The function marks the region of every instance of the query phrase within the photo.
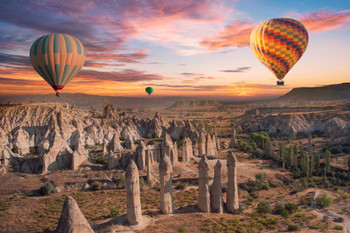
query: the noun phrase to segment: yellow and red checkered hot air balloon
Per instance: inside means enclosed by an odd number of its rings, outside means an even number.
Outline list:
[[[251,33],[250,42],[251,47],[256,57],[270,70],[271,70],[278,79],[277,85],[284,85],[283,78],[302,56],[306,49],[308,44],[308,34],[306,28],[299,22],[293,19],[287,18],[277,18],[273,19],[270,19],[263,22],[256,26]]]
[[[42,36],[34,42],[30,50],[30,59],[34,68],[41,77],[56,91],[56,95],[58,96],[61,94],[57,91],[63,89],[67,85],[69,81],[73,79],[84,65],[86,57],[85,49],[83,45],[76,37],[65,34],[49,34],[51,35]]]

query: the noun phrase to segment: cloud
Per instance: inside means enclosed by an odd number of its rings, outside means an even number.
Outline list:
[[[136,82],[148,80],[163,80],[168,78],[158,74],[149,74],[142,71],[135,70],[129,69],[124,69],[124,70],[117,72],[109,72],[90,70],[83,70],[73,79],[77,81],[80,80],[85,80],[92,83],[95,82],[111,81],[114,82]]]
[[[308,32],[319,32],[326,31],[338,28],[343,26],[350,22],[350,10],[341,11],[337,12],[325,10],[321,10],[323,11],[318,11],[308,14],[301,16],[300,20],[306,28],[307,28]]]
[[[219,70],[222,72],[237,73],[241,72],[245,72],[251,68],[252,67],[240,67],[236,69],[231,70],[233,69],[223,70]]]
[[[185,73],[181,73],[181,75],[186,76],[200,76],[205,75],[201,73],[197,73],[183,72]]]
[[[203,40],[201,41],[201,45],[205,47],[209,50],[217,50],[230,47],[244,47],[249,45],[249,42],[250,34],[255,25],[256,24],[235,21],[230,24],[231,25],[226,26],[223,30],[211,37]]]
[[[222,30],[215,34],[201,41],[201,45],[205,47],[208,50],[219,50],[227,48],[235,48],[248,46],[250,42],[250,34],[257,23],[251,23],[248,19],[248,23],[246,22],[234,21],[232,22]],[[307,29],[310,33],[314,32],[318,32],[332,30],[343,26],[350,22],[350,10],[340,11],[322,10],[309,13],[301,14],[293,12],[287,13],[286,17],[297,18]]]
[[[32,80],[21,79],[11,78],[0,77],[0,84],[3,85],[17,85],[26,86],[42,86],[44,83],[44,81]]]
[[[12,65],[19,66],[31,66],[31,64],[30,60],[28,56],[14,55],[2,53],[0,51],[0,64]]]
[[[30,30],[30,35],[27,39],[26,46],[29,46],[38,37],[45,34],[54,32],[71,34],[76,36],[82,41],[88,52],[112,52],[127,49],[124,43],[132,39],[155,41],[162,43],[176,49],[185,49],[194,46],[198,46],[197,40],[191,40],[196,36],[198,41],[203,31],[203,25],[207,25],[211,23],[220,23],[224,18],[228,16],[232,9],[227,6],[225,0],[205,0],[201,1],[193,0],[179,0],[175,1],[169,0],[151,0],[147,1],[139,0],[118,1],[110,0],[102,0],[98,1],[86,0],[61,0],[58,2],[53,1],[20,0],[16,1],[8,0],[3,0],[0,6],[0,22],[15,26],[18,31],[23,30]]]
[[[214,91],[226,89],[226,88],[230,86],[226,85],[181,85],[163,84],[151,84],[149,83],[144,85],[148,86],[150,86],[149,85],[161,87],[175,89],[180,89],[184,91]]]

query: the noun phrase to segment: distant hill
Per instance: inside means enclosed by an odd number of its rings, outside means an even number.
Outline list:
[[[344,83],[340,84],[330,85],[319,87],[309,87],[295,88],[286,94],[278,98],[277,101],[295,102],[318,101],[333,101],[346,100],[350,100],[350,83]]]
[[[170,110],[174,110],[193,111],[208,110],[217,109],[222,106],[222,104],[214,100],[182,100],[178,101],[167,109]]]
[[[119,108],[124,109],[138,108],[141,109],[162,109],[166,108],[170,106],[179,100],[194,99],[187,97],[170,97],[154,98],[146,96],[144,98],[138,97],[125,97],[107,96],[103,96],[84,94],[74,94],[64,93],[58,99],[54,94],[46,95],[36,95],[14,96],[0,96],[0,103],[5,103],[10,102],[14,103],[37,102],[54,102],[74,104],[78,107],[83,108],[89,108],[93,107],[94,109],[101,110],[105,105],[110,104],[114,105]]]

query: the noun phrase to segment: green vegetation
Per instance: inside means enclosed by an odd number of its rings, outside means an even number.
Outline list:
[[[327,194],[322,194],[318,196],[317,195],[316,201],[317,205],[321,208],[323,208],[330,207],[333,203],[333,198]]]
[[[146,144],[150,145],[154,145],[156,143],[154,141],[150,141]]]
[[[120,140],[121,141],[125,142],[126,140],[127,139],[123,136],[119,137]]]
[[[158,136],[156,132],[155,131],[152,135],[152,138],[158,138]]]
[[[269,212],[271,212],[271,208],[269,202],[265,201],[263,201],[259,203],[257,207],[257,212],[261,214],[271,213]]]
[[[139,184],[141,189],[143,189],[143,187],[145,184],[144,178],[142,176],[139,180]]]
[[[178,232],[182,233],[186,233],[187,231],[187,230],[186,226],[181,226],[178,228]]]
[[[45,182],[43,186],[40,188],[39,193],[42,195],[51,195],[51,194],[56,192],[56,190],[54,186],[51,182]]]
[[[107,165],[108,163],[108,158],[102,153],[104,152],[92,152],[90,155],[90,159],[92,163],[96,164]]]
[[[112,208],[110,211],[110,215],[108,216],[113,217],[117,217],[121,215],[121,210],[120,212],[119,208]]]
[[[204,122],[204,126],[205,130],[209,133],[211,133],[212,129],[212,128],[211,124],[210,126],[208,122]]]
[[[125,188],[126,186],[126,179],[124,174],[122,174],[119,179],[118,183],[118,187],[121,188]]]
[[[95,191],[100,190],[102,189],[102,185],[101,182],[97,181],[94,181],[91,186],[91,189]]]
[[[175,188],[175,189],[180,190],[184,190],[185,189],[185,185],[181,183],[179,183]]]

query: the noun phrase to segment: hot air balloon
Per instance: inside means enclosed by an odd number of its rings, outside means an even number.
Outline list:
[[[34,42],[30,50],[30,59],[33,66],[37,73],[56,91],[56,95],[60,96],[58,90],[62,90],[77,74],[83,66],[86,58],[86,53],[83,45],[76,37],[65,34],[50,34],[39,38]]]
[[[276,18],[274,19],[270,19],[263,22],[256,26],[251,33],[250,40],[251,49],[252,49],[256,57],[278,78],[277,85],[284,85],[284,81],[282,80],[289,71],[301,57],[307,48],[308,42],[308,34],[306,28],[299,22],[293,19],[287,18]]]
[[[146,87],[145,91],[150,95],[153,93],[153,88],[151,87]]]

